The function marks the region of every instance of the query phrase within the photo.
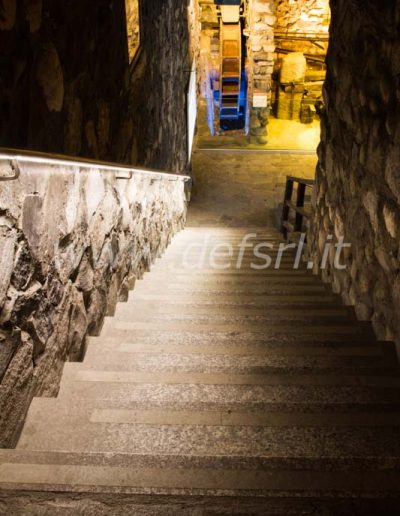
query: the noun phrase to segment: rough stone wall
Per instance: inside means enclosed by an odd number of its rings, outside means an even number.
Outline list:
[[[257,143],[267,143],[268,123],[268,117],[270,109],[272,85],[272,75],[274,68],[275,52],[274,33],[274,26],[276,21],[275,10],[276,6],[274,0],[249,0],[248,7],[248,13],[247,30],[249,31],[248,48],[248,70],[249,84],[248,93],[250,105],[250,135],[252,140]],[[268,99],[268,107],[256,107],[253,102],[253,98],[256,93],[266,96]]]
[[[319,152],[314,220],[310,234],[311,249],[314,258],[321,258],[322,249],[329,233],[337,239],[342,237],[353,246],[346,254],[346,271],[334,270],[332,254],[329,269],[323,274],[343,296],[347,303],[354,305],[360,320],[372,320],[379,338],[400,341],[400,278],[399,274],[400,214],[400,106],[399,102],[400,52],[399,28],[400,14],[400,2],[387,0],[377,3],[371,0],[335,0],[331,2],[332,14],[331,39],[327,62],[328,69],[325,90],[326,111],[322,121],[322,141]]]
[[[21,174],[19,181],[1,183],[0,194],[0,447],[13,445],[18,429],[33,396],[51,396],[56,395],[64,361],[79,360],[84,350],[86,336],[98,334],[105,315],[113,313],[117,301],[125,301],[136,279],[165,248],[174,234],[182,228],[187,213],[183,181],[155,180],[142,175],[135,175],[131,180],[115,179],[114,175],[97,169],[81,170],[77,167],[60,167],[26,164],[20,164]]]
[[[329,0],[297,0],[293,2],[289,0],[277,0],[276,17],[277,15],[276,30],[287,32],[312,33],[316,32],[323,33],[329,31],[329,23],[330,11]]]
[[[0,146],[23,148],[114,161],[121,161],[166,169],[183,170],[187,163],[186,122],[185,118],[188,59],[188,39],[187,2],[180,0],[141,0],[142,30],[142,52],[133,72],[129,63],[125,0],[3,0],[0,4]]]
[[[188,165],[187,134],[187,92],[190,74],[188,0],[141,0],[142,28],[142,48],[140,58],[128,81],[129,86],[122,98],[119,125],[118,150],[117,154],[119,159],[149,167],[165,169],[176,172],[183,172]]]
[[[276,17],[275,32],[282,36],[287,34],[295,36],[300,33],[328,35],[330,22],[330,11],[329,0],[297,0],[295,3],[288,0],[278,0],[276,12]],[[309,41],[303,40],[294,40],[284,39],[278,42],[277,46],[286,50],[294,52],[300,52],[312,56],[325,56],[327,52],[328,43],[323,41],[319,41],[315,44]]]

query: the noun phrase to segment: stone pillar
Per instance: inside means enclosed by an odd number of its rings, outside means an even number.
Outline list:
[[[274,67],[274,53],[275,49],[274,38],[274,27],[276,19],[275,14],[275,4],[274,0],[249,0],[248,9],[247,30],[249,35],[248,44],[248,71],[249,85],[248,89],[250,114],[250,142],[255,143],[263,144],[267,143],[268,127],[267,129],[270,110],[272,83],[272,75]]]

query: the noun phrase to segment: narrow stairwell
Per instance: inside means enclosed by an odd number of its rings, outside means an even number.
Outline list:
[[[127,304],[120,304],[114,317],[108,318],[100,338],[90,338],[84,362],[66,364],[58,399],[34,399],[17,449],[0,452],[0,513],[9,514],[144,514],[148,515],[255,514],[375,514],[392,514],[399,509],[400,475],[400,376],[392,345],[376,342],[369,324],[357,322],[352,311],[302,264],[299,270],[292,269],[296,254],[286,251],[280,269],[254,270],[249,264],[258,263],[250,249],[244,250],[242,268],[236,269],[236,254],[229,268],[216,268],[226,264],[227,256],[201,262],[201,250],[193,245],[205,241],[203,248],[211,252],[216,242],[233,244],[236,253],[245,233],[258,233],[253,242],[279,243],[281,237],[273,231],[232,228],[189,228],[177,236],[163,257],[137,285]]]

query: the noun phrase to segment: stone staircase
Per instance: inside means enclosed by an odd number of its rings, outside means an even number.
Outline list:
[[[400,375],[392,344],[376,342],[369,324],[357,322],[352,312],[302,265],[298,271],[293,269],[294,254],[286,253],[280,269],[254,270],[249,265],[255,260],[250,249],[245,250],[242,268],[215,269],[207,262],[198,267],[199,250],[190,245],[207,240],[206,249],[211,250],[217,241],[237,246],[251,229],[191,228],[179,234],[165,254],[137,285],[127,304],[120,304],[114,317],[107,320],[100,338],[90,338],[84,363],[67,363],[58,399],[34,399],[17,449],[0,451],[0,514],[54,515],[75,514],[195,515],[238,514],[288,515],[293,514],[396,514],[400,508]],[[266,241],[278,244],[280,237],[272,231],[258,231],[256,242]],[[215,258],[216,265],[226,264],[226,259]]]

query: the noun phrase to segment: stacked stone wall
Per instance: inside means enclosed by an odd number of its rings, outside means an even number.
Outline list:
[[[326,110],[322,120],[322,141],[320,146],[313,222],[310,232],[310,247],[315,261],[320,261],[328,235],[333,235],[335,242],[341,238],[352,245],[345,255],[346,270],[335,270],[333,250],[330,256],[328,269],[322,272],[326,280],[332,282],[336,291],[341,292],[346,302],[355,306],[359,319],[372,321],[379,338],[400,341],[400,167],[400,106],[399,102],[400,52],[399,28],[400,16],[400,2],[384,1],[377,3],[370,0],[335,0],[331,2],[332,12],[331,38],[327,61],[328,72],[324,90]]]
[[[86,336],[99,334],[105,316],[113,314],[117,302],[127,300],[128,293],[157,256],[165,249],[173,235],[184,226],[186,214],[186,201],[183,182],[154,179],[148,176],[136,175],[131,179],[115,179],[114,174],[97,169],[81,169],[76,166],[65,167],[27,164],[18,165],[21,175],[18,181],[1,183],[0,192],[0,446],[14,445],[18,430],[33,396],[56,396],[64,362],[81,360],[84,352]],[[2,168],[9,166],[3,162]]]
[[[248,14],[247,29],[249,34],[248,45],[248,72],[249,82],[248,95],[250,106],[250,132],[251,140],[257,143],[267,143],[268,125],[268,117],[270,112],[272,89],[272,76],[274,69],[275,54],[274,29],[276,18],[275,11],[276,5],[274,0],[249,0],[248,7]],[[264,105],[257,103],[257,99],[261,101],[266,98]]]

